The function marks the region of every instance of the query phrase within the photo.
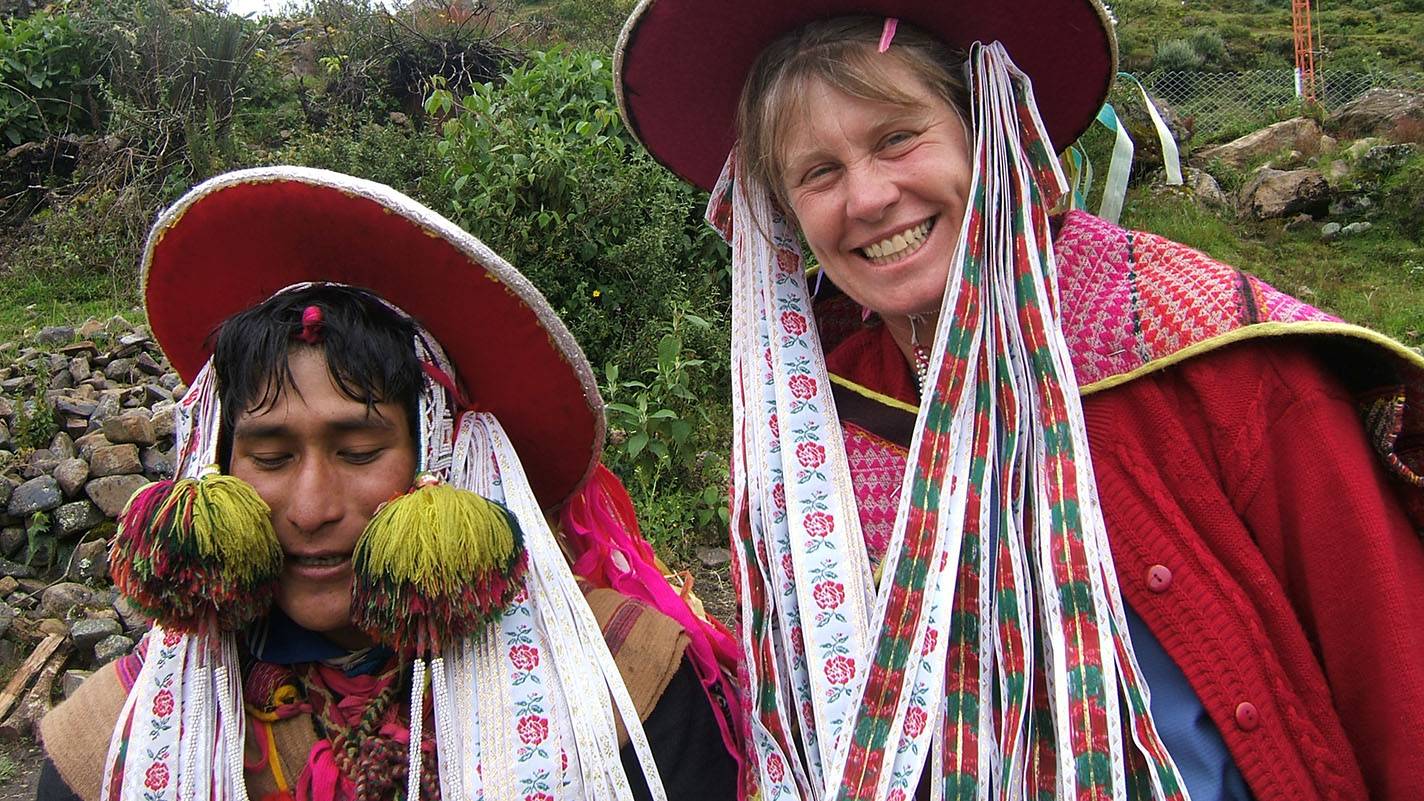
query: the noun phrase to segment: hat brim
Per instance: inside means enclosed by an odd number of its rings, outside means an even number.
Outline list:
[[[480,241],[430,209],[387,186],[327,171],[292,166],[236,171],[198,185],[162,215],[150,233],[142,266],[142,288],[151,332],[178,373],[190,383],[210,355],[211,336],[226,319],[261,302],[289,285],[305,282],[333,282],[366,288],[416,318],[445,349],[476,408],[495,414],[507,432],[526,469],[531,486],[545,509],[559,506],[582,484],[598,461],[605,432],[601,400],[590,364],[568,330],[533,284]]]
[[[966,48],[976,41],[1001,41],[1018,67],[1031,77],[1041,117],[1056,148],[1061,152],[1086,131],[1103,104],[1116,73],[1116,44],[1106,12],[1096,0],[1017,0],[1013,2],[946,2],[942,0],[806,0],[769,3],[763,0],[642,0],[624,27],[616,52],[615,81],[620,109],[629,128],[655,158],[685,180],[710,191],[734,143],[736,107],[745,79],[758,54],[779,37],[814,20],[857,14],[892,16],[915,24],[954,46]]]

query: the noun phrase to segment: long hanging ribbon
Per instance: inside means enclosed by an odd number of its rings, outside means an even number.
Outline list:
[[[871,584],[837,421],[794,233],[764,194],[735,186],[730,159],[708,208],[708,220],[732,240],[734,263],[734,349],[733,546],[745,654],[753,786],[765,799],[895,799],[913,796],[928,760],[932,798],[1016,798],[1043,793],[1055,798],[1183,798],[1180,780],[1156,737],[1127,635],[1087,454],[1086,431],[1058,314],[1048,210],[1066,189],[1025,78],[998,44],[973,48],[975,172],[946,291],[894,531],[878,590]]]
[[[1098,216],[1115,223],[1119,220],[1124,203],[1134,150],[1134,145],[1127,131],[1126,126],[1122,124],[1111,104],[1104,104],[1097,116],[1097,122],[1114,133],[1115,141],[1098,213]]]
[[[1119,72],[1118,77],[1131,81],[1138,89],[1141,95],[1146,109],[1160,143],[1167,185],[1178,186],[1183,185],[1183,178],[1178,147],[1175,139],[1145,87],[1137,77],[1128,72]]]

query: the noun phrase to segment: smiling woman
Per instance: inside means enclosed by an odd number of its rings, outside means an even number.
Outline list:
[[[642,0],[619,42],[620,107],[631,129],[659,161],[711,193],[706,218],[732,245],[733,545],[748,682],[745,795],[772,799],[1041,798],[1183,799],[1409,799],[1424,779],[1424,550],[1414,530],[1424,524],[1423,359],[1394,342],[1342,322],[1180,244],[1070,211],[1058,157],[1098,114],[1117,65],[1112,23],[1097,0],[782,0]],[[808,279],[802,241],[822,268]]]

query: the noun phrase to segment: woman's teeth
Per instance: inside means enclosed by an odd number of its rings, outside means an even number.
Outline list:
[[[908,230],[881,241],[865,247],[862,249],[867,258],[878,264],[893,261],[917,249],[925,240],[933,225],[933,219],[927,220]]]
[[[333,566],[346,561],[350,557],[343,555],[327,555],[325,556],[288,556],[293,562],[300,565],[315,566]]]

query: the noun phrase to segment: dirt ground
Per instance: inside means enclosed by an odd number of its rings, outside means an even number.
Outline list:
[[[43,763],[43,756],[37,745],[27,740],[25,741],[0,743],[0,771],[5,774],[0,783],[0,801],[33,801],[40,769]]]

